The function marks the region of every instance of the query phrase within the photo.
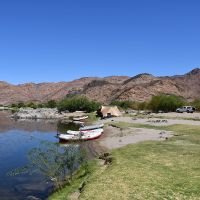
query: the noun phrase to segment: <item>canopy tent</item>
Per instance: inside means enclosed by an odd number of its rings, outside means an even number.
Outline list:
[[[102,106],[100,110],[101,117],[106,117],[115,116],[116,117],[121,116],[121,112],[119,110],[117,106]]]

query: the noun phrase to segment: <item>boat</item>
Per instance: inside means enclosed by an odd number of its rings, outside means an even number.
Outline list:
[[[74,121],[79,121],[84,120],[88,118],[88,116],[82,116],[78,117],[74,117],[73,120]]]
[[[83,131],[74,131],[72,132],[71,130],[71,134],[61,134],[58,136],[61,141],[70,141],[85,140],[93,140],[98,138],[102,135],[103,131],[103,129],[94,129],[96,130],[85,131],[81,132]]]
[[[97,125],[85,126],[80,128],[79,130],[81,131],[92,130],[99,129],[104,127],[104,124],[95,124]]]
[[[84,122],[80,121],[73,121],[73,123],[77,125],[84,126]]]

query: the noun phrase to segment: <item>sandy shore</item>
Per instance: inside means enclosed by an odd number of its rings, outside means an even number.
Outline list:
[[[125,146],[129,144],[133,144],[145,141],[162,141],[167,139],[173,136],[173,133],[168,131],[163,131],[151,129],[139,128],[123,128],[123,129],[110,126],[108,126],[105,128],[104,135],[99,141],[100,146],[110,150],[110,149],[119,148]]]
[[[107,149],[112,149],[121,147],[125,146],[129,144],[133,144],[145,141],[161,141],[169,138],[173,136],[173,132],[157,130],[153,129],[141,128],[132,128],[134,127],[120,128],[114,127],[110,125],[106,125],[104,133],[104,136],[98,141],[100,145],[101,146]],[[118,118],[113,118],[101,120],[102,121],[100,122],[105,124],[109,122],[123,122],[137,124],[146,124],[156,126],[166,126],[178,124],[200,126],[200,121],[189,120],[183,119],[165,119],[162,117],[161,119],[157,118],[145,118],[147,119],[140,118],[136,119],[131,117],[116,117]],[[179,115],[178,113],[174,113],[174,116]],[[200,113],[196,113],[195,117]],[[188,113],[184,114],[186,116],[187,114]]]
[[[178,124],[195,125],[200,126],[200,121],[191,120],[179,119],[167,119],[161,118],[163,119],[155,118],[147,118],[145,119],[141,118],[123,117],[116,117],[118,118],[113,118],[102,120],[101,122],[105,123],[110,122],[125,122],[130,123],[143,124],[147,124],[157,126],[166,126]]]

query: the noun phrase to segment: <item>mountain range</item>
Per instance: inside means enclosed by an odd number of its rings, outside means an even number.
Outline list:
[[[37,84],[33,83],[30,83],[15,85],[2,81],[0,81],[0,104],[4,105],[8,105],[13,103],[24,102],[46,102],[49,100],[58,100],[63,98],[68,94],[82,94],[90,99],[98,101],[102,103],[109,103],[115,100],[125,100],[144,101],[148,100],[153,96],[161,93],[168,94],[174,94],[182,97],[189,101],[200,98],[200,69],[197,68],[183,75],[168,76],[160,77],[156,77],[150,74],[144,73],[133,77],[123,76],[112,76],[103,78],[95,77],[86,77],[69,82],[47,83],[41,83]]]

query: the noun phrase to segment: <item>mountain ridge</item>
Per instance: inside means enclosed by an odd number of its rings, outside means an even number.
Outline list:
[[[150,99],[154,95],[161,93],[170,94],[174,94],[183,97],[188,100],[192,100],[200,98],[200,68],[195,68],[189,72],[182,75],[167,76],[157,77],[147,73],[143,73],[132,77],[126,76],[110,76],[102,78],[98,77],[84,77],[67,82],[63,81],[57,82],[29,83],[17,84],[18,85],[11,84],[5,81],[0,81],[0,104],[7,105],[14,103],[23,102],[45,102],[52,99],[57,100],[61,99],[65,96],[70,93],[79,93],[89,98],[90,99],[98,101],[102,103],[109,103],[114,100],[122,100],[145,101]]]

